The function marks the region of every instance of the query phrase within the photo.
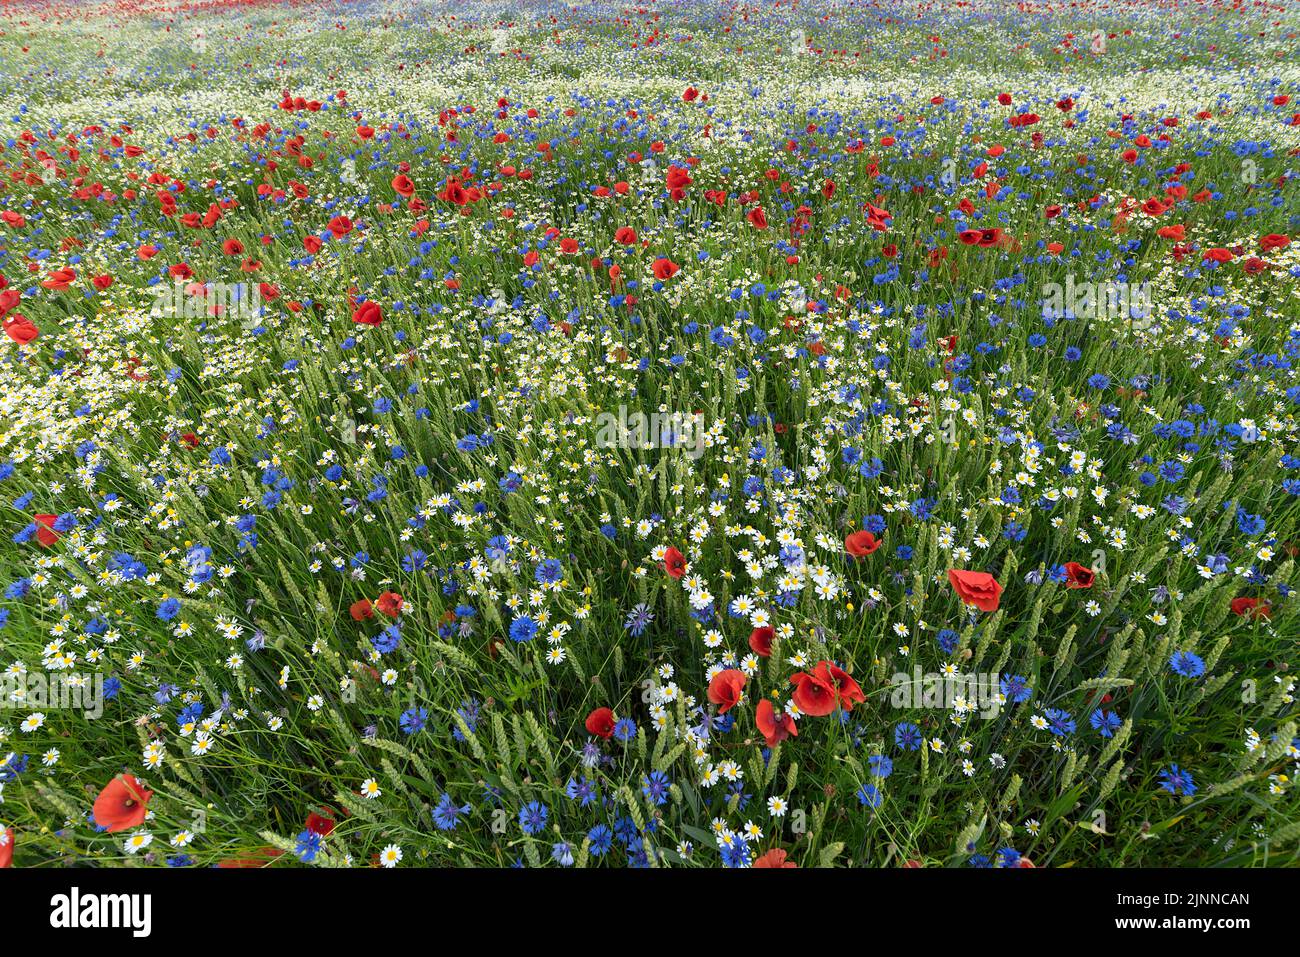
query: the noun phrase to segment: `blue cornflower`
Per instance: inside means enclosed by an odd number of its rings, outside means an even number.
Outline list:
[[[571,777],[566,785],[565,792],[570,799],[578,800],[581,806],[586,807],[595,800],[596,786],[594,782],[584,777],[579,780]]]
[[[654,619],[654,615],[645,603],[637,603],[627,614],[624,626],[634,637],[640,637],[644,632],[646,628]]]
[[[537,801],[533,801],[526,805],[519,813],[519,824],[526,835],[535,835],[544,829],[548,818],[548,811],[545,805]]]
[[[1048,731],[1057,736],[1063,736],[1073,733],[1076,729],[1075,721],[1068,712],[1058,709],[1046,709],[1044,716],[1048,722]]]
[[[871,784],[863,784],[855,794],[862,806],[868,807],[874,809],[879,807],[884,798],[878,788]]]
[[[589,848],[590,854],[594,857],[600,857],[609,851],[613,844],[614,836],[609,827],[604,824],[598,824],[588,832],[587,838],[590,842]]]
[[[666,803],[671,782],[665,773],[661,771],[654,771],[648,776],[643,777],[642,793],[656,805],[661,805]]]
[[[397,624],[391,624],[380,633],[371,639],[372,646],[380,653],[389,653],[395,650],[400,644],[400,630]]]
[[[914,724],[907,722],[902,722],[895,727],[894,738],[896,746],[906,751],[915,751],[920,748],[922,740],[920,729]]]
[[[1176,764],[1172,764],[1166,769],[1162,769],[1159,773],[1161,780],[1160,786],[1170,794],[1192,796],[1195,792],[1197,787],[1194,782],[1191,773],[1182,769]]]
[[[1246,512],[1244,508],[1239,508],[1237,512],[1237,527],[1243,534],[1253,537],[1263,534],[1266,528],[1266,524],[1263,518],[1258,515],[1253,515]]]
[[[562,580],[564,574],[562,565],[557,559],[546,559],[538,565],[535,571],[535,579],[540,585],[553,584]]]
[[[410,735],[422,730],[426,727],[428,720],[428,710],[422,707],[413,707],[403,712],[398,721],[403,732]]]
[[[1007,675],[1003,674],[1000,681],[1000,691],[1011,703],[1022,703],[1029,700],[1032,695],[1032,689],[1024,677],[1017,675]]]
[[[958,633],[951,629],[941,629],[937,634],[936,639],[941,649],[946,653],[951,653],[955,648],[959,638]]]
[[[1090,724],[1103,738],[1111,738],[1113,734],[1122,724],[1121,720],[1115,712],[1096,709],[1090,715]]]
[[[310,863],[315,859],[321,848],[322,839],[320,834],[307,830],[297,834],[295,852],[302,861]]]
[[[472,734],[478,727],[480,702],[476,699],[472,698],[462,702],[461,707],[456,710]],[[464,741],[465,737],[459,726],[455,725],[452,730],[453,738],[458,741]]]
[[[552,859],[564,867],[572,866],[575,862],[571,846],[566,842],[561,841],[554,844],[552,848]]]
[[[722,843],[720,849],[722,862],[726,868],[748,868],[752,862],[752,855],[747,842],[737,836]]]
[[[449,793],[444,793],[439,802],[431,812],[434,825],[440,830],[448,831],[455,830],[461,816],[468,815],[471,809],[469,805],[457,806],[451,797]]]
[[[1184,466],[1179,462],[1171,460],[1161,463],[1157,470],[1160,478],[1167,482],[1174,483],[1179,482],[1184,476],[1186,471]]]
[[[527,615],[516,618],[512,621],[509,631],[510,638],[518,644],[532,640],[538,632],[538,625],[536,621]]]
[[[1170,658],[1169,665],[1174,673],[1184,677],[1195,678],[1200,677],[1205,671],[1205,663],[1200,657],[1193,653],[1185,651],[1178,651]]]

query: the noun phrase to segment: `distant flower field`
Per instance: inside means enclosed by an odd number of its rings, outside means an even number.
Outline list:
[[[1295,705],[1300,529],[1300,74],[1294,4],[974,3],[374,3],[253,1],[185,5],[5,4],[0,24],[0,866],[350,867],[1087,867],[1300,864],[1300,742]]]

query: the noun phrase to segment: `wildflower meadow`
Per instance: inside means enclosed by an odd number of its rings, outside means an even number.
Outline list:
[[[127,3],[14,0],[0,14],[0,867],[347,868],[1079,868],[1300,866],[1300,748],[1293,667],[1300,635],[1300,76],[1296,4],[1114,0],[419,2],[229,0]]]

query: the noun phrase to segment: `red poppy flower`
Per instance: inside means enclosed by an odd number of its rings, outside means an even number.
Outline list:
[[[390,183],[395,192],[405,198],[409,198],[415,193],[415,186],[412,180],[404,174],[397,174]]]
[[[376,303],[372,301],[367,301],[357,306],[352,315],[353,323],[375,326],[380,325],[383,319],[382,308]]]
[[[351,605],[349,611],[350,615],[354,620],[359,621],[367,620],[374,617],[374,613],[372,605],[369,599],[364,598]]]
[[[986,612],[995,611],[998,607],[1002,587],[990,573],[949,569],[948,576],[951,584],[964,603],[973,605]]]
[[[825,676],[825,680],[837,691],[839,706],[846,711],[851,711],[854,703],[865,703],[865,696],[857,682],[848,673],[830,661],[823,661],[818,663],[815,672],[818,676]]]
[[[465,206],[471,201],[471,194],[459,182],[456,178],[450,178],[444,189],[436,194],[439,199],[445,202],[450,202],[459,206]]]
[[[217,864],[217,868],[228,869],[260,868],[268,865],[281,856],[285,852],[274,847],[266,846],[249,853],[234,858],[224,859]]]
[[[680,267],[665,256],[655,260],[653,267],[653,273],[656,278],[661,281],[671,278],[680,271]]]
[[[347,235],[353,230],[354,225],[348,216],[339,215],[332,218],[329,222],[327,227],[331,233],[336,238],[341,238]]]
[[[889,211],[867,202],[866,207],[868,224],[873,230],[882,232],[887,230],[892,219],[892,215]]]
[[[629,227],[620,227],[615,234],[615,240],[622,245],[628,246],[636,244],[638,237],[636,231]]]
[[[403,607],[404,603],[402,596],[398,593],[390,591],[385,591],[378,598],[376,602],[376,606],[381,613],[390,617],[395,617],[399,614]]]
[[[774,848],[753,861],[751,868],[780,868],[784,869],[799,868],[797,864],[787,859],[787,852],[780,848]]]
[[[100,793],[93,805],[93,814],[96,824],[105,827],[108,833],[112,833],[139,826],[146,818],[147,806],[153,795],[152,791],[146,790],[136,778],[126,773],[114,778]]]
[[[76,271],[70,268],[55,270],[51,273],[49,279],[42,281],[41,285],[45,288],[57,291],[65,290],[76,278]]]
[[[788,715],[783,712],[778,712],[769,698],[762,698],[757,705],[755,720],[757,729],[763,734],[768,747],[772,747],[789,737],[794,737],[798,734],[796,722]]]
[[[606,707],[599,707],[586,716],[586,728],[591,735],[602,737],[610,737],[614,731],[614,712]]]
[[[748,221],[756,228],[762,230],[767,228],[768,224],[765,213],[761,207],[756,207],[747,214]]]
[[[304,829],[309,832],[325,837],[330,835],[336,826],[336,822],[333,818],[325,816],[314,811],[309,813],[305,823]]]
[[[719,705],[719,713],[724,714],[741,701],[743,689],[748,680],[744,673],[737,669],[727,669],[716,674],[710,683],[707,694],[708,700],[713,703]]]
[[[54,524],[57,519],[57,515],[49,514],[36,514],[33,521],[38,525],[37,538],[42,547],[51,547],[59,541],[61,534],[54,529]]]
[[[774,628],[767,626],[754,628],[749,638],[749,645],[754,652],[762,657],[770,657],[775,633]]]
[[[25,345],[39,337],[39,330],[29,319],[15,312],[4,321],[4,330],[8,337],[19,345]]]
[[[824,669],[819,669],[813,673],[799,672],[791,676],[790,680],[796,687],[792,696],[795,704],[802,713],[813,716],[825,716],[831,714],[837,707],[837,693]]]
[[[669,575],[675,579],[681,579],[685,572],[686,562],[685,558],[679,550],[672,546],[669,546],[664,553],[663,562],[665,570]]]
[[[1064,565],[1067,577],[1067,588],[1090,588],[1094,580],[1094,572],[1076,562],[1069,562]]]
[[[1287,247],[1291,241],[1287,235],[1274,233],[1263,236],[1260,240],[1260,247],[1262,251],[1270,251]]]
[[[612,710],[606,706],[593,710],[587,717],[585,723],[586,730],[591,734],[604,738],[612,737],[615,725],[615,719]]]
[[[846,551],[856,559],[871,555],[879,548],[881,543],[872,532],[863,530],[852,533],[847,536],[844,543]]]
[[[1271,606],[1267,603],[1261,603],[1258,599],[1246,597],[1237,597],[1230,602],[1230,609],[1237,616],[1248,616],[1255,618],[1271,619]]]
[[[308,235],[303,238],[303,244],[304,248],[309,254],[314,255],[319,252],[323,245],[321,239],[314,235]]]

